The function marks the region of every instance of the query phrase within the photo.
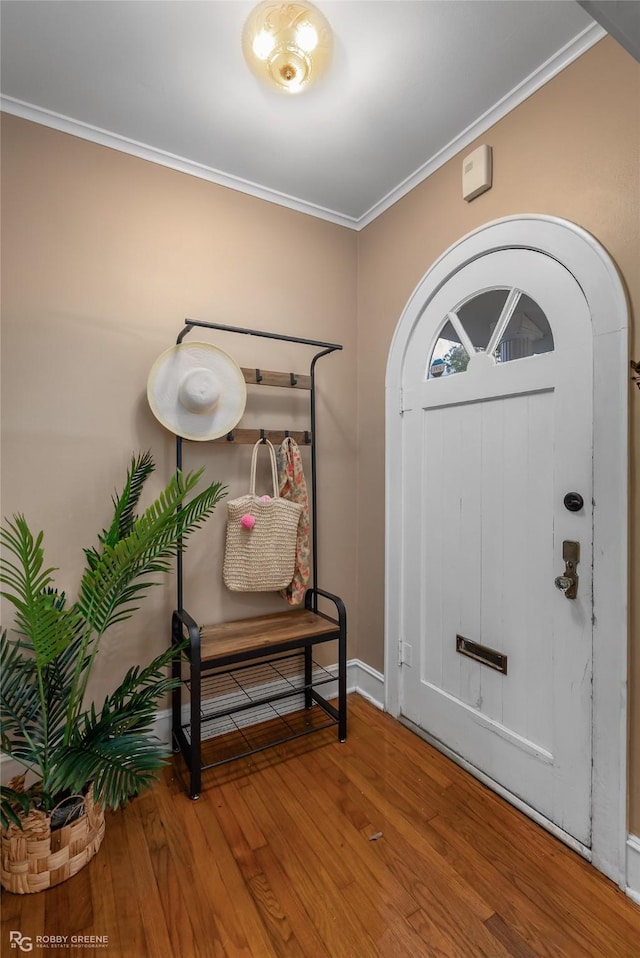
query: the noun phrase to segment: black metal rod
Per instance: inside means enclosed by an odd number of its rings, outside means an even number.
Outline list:
[[[172,662],[172,677],[175,683],[172,693],[172,740],[174,750],[180,746],[178,735],[181,725],[182,693],[182,688],[181,675],[182,671],[181,664],[181,653],[175,652]],[[175,611],[172,616],[171,643],[174,650],[180,645],[182,636],[181,626]]]
[[[180,535],[177,545],[176,566],[177,590],[177,608],[181,613],[183,610],[183,561],[182,538]],[[176,469],[182,472],[182,437],[176,436]],[[183,503],[179,503],[177,508],[180,512]]]
[[[313,589],[313,611],[317,612],[318,607],[317,600],[318,578],[317,503],[317,438],[316,415],[315,380],[315,367],[318,360],[322,357],[333,351],[333,347],[328,347],[315,355],[311,361],[310,370],[310,418],[312,442],[311,449],[311,473],[312,495],[311,519],[312,533],[312,565],[313,571],[312,575]]]
[[[267,749],[281,745],[313,733],[321,731],[335,726],[336,722],[331,714],[331,721],[321,725],[316,725],[303,731],[278,739],[268,743],[217,761],[212,763],[200,766],[205,771],[235,761],[240,758],[245,758],[256,754]]]
[[[314,702],[318,705],[338,723],[339,721],[339,711],[328,701],[314,689],[311,692],[311,696]]]
[[[190,673],[191,677],[190,700],[191,759],[190,768],[190,797],[193,801],[198,798],[201,790],[201,767],[202,763],[201,752],[201,643],[199,630],[189,627],[190,651]]]
[[[304,653],[304,671],[305,693],[305,709],[310,709],[312,704],[311,692],[313,681],[313,670],[312,651],[311,646],[306,646]]]
[[[236,327],[222,324],[210,323],[187,318],[185,321],[185,326],[178,336],[177,343],[181,343],[185,335],[195,326],[229,332],[255,336],[276,340],[320,347],[331,351],[342,350],[342,345],[337,344],[333,344],[315,340],[268,332],[247,328]]]

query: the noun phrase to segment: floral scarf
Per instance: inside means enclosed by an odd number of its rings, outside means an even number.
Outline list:
[[[304,505],[298,527],[296,550],[296,561],[294,575],[290,585],[280,593],[290,605],[300,604],[304,597],[310,573],[310,528],[308,494],[303,470],[300,450],[294,439],[286,437],[277,451],[279,490],[279,496]]]

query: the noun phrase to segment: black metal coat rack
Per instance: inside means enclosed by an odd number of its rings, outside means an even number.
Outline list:
[[[311,514],[312,576],[313,588],[317,591],[318,579],[317,518],[316,417],[315,378],[316,365],[319,359],[333,352],[342,350],[342,345],[241,327],[206,322],[187,318],[175,343],[180,344],[193,328],[197,327],[316,347],[319,351],[314,354],[310,362],[309,375],[304,377],[293,372],[286,374],[263,370],[242,368],[245,381],[250,384],[308,388],[310,392],[310,430],[298,431],[261,429],[257,430],[235,429],[216,442],[239,442],[254,443],[261,438],[268,438],[275,442],[281,441],[286,435],[290,435],[300,444],[309,445],[311,449]],[[183,554],[179,548],[177,559],[177,609],[183,611]],[[176,466],[180,471],[183,467],[183,437],[176,436]],[[314,590],[314,611],[317,610],[317,598]]]
[[[343,348],[339,344],[189,319],[177,338],[178,345],[195,326],[315,347],[308,375],[241,368],[246,383],[310,390],[310,429],[302,431],[236,428],[213,443],[250,443],[269,438],[278,443],[288,434],[311,449],[311,491],[312,581],[305,594],[304,608],[200,627],[184,608],[183,557],[180,547],[177,556],[177,607],[172,616],[171,640],[178,653],[174,658],[171,671],[177,682],[172,694],[172,733],[175,752],[181,752],[189,772],[189,793],[192,800],[200,795],[202,771],[336,725],[340,742],[347,736],[347,617],[343,599],[318,587],[318,504],[316,458],[317,431],[315,381],[316,364],[320,358]],[[315,646],[337,644],[337,668],[332,671],[314,662],[312,655]],[[257,741],[244,731],[253,725],[270,732],[268,741]],[[176,466],[182,470],[183,437],[176,437]],[[333,617],[318,608],[318,597],[335,608]],[[302,697],[303,710],[295,712],[295,704]],[[189,689],[189,703],[183,702],[183,691]],[[286,719],[289,714],[299,716],[295,721]],[[237,689],[237,694],[228,695],[229,688]],[[287,702],[294,707],[290,714]]]

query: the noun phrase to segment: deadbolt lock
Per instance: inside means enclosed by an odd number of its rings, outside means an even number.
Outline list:
[[[556,577],[555,582],[556,588],[564,592],[566,598],[574,600],[577,596],[578,582],[579,578],[577,574],[577,565],[580,560],[580,546],[579,542],[568,540],[563,541],[563,559],[565,563],[565,569],[564,574]]]

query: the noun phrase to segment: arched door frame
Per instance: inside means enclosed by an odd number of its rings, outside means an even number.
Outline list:
[[[399,716],[398,642],[402,641],[401,585],[402,505],[397,496],[402,458],[401,418],[403,365],[414,328],[437,291],[458,269],[487,253],[508,248],[532,249],[554,257],[573,274],[583,291],[590,308],[593,326],[594,386],[593,465],[594,510],[593,745],[592,800],[592,864],[623,887],[626,883],[627,718],[628,540],[628,304],[622,281],[608,253],[591,235],[573,223],[554,217],[532,214],[504,218],[489,223],[457,241],[431,266],[412,294],[400,318],[390,348],[386,377],[386,446],[385,707],[392,715]]]

